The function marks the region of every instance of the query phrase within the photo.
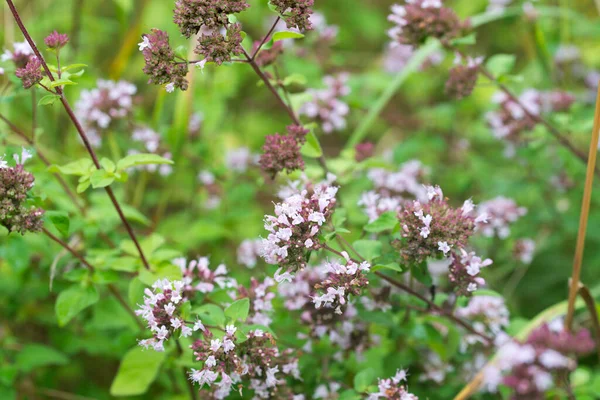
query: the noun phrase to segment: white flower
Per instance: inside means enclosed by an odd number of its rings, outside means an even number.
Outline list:
[[[156,331],[156,336],[159,340],[163,340],[167,338],[169,332],[168,332],[167,328],[163,325]]]
[[[181,328],[181,337],[188,337],[192,335],[192,329],[187,326],[188,325],[183,325]]]
[[[1,158],[0,156],[0,169],[8,168],[8,164],[4,159],[5,155],[4,154]]]
[[[210,345],[211,350],[215,352],[219,350],[221,346],[221,342],[220,339],[216,338],[218,339],[211,340],[211,347]]]
[[[212,355],[208,357],[205,362],[205,366],[206,366],[210,368],[214,367],[216,364],[216,360],[214,356]]]
[[[232,336],[234,335],[237,329],[234,325],[227,325],[226,327],[226,331],[227,335]]]
[[[275,281],[279,283],[282,283],[283,281],[292,282],[294,276],[287,271],[280,275],[280,270],[281,272],[282,268],[277,268],[279,269],[275,272],[274,277]]]
[[[444,242],[440,241],[438,243],[438,249],[444,253],[445,256],[450,250],[450,247],[447,242],[443,241]]]
[[[139,51],[142,51],[147,48],[150,48],[151,46],[150,42],[147,36],[143,36],[143,38],[142,42],[138,43],[139,49]]]
[[[182,326],[182,323],[180,319],[176,318],[171,318],[173,319],[170,319],[171,326],[175,329],[177,329]]]
[[[164,306],[165,311],[170,317],[173,314],[176,308],[173,304],[174,303],[168,303],[168,304]]]
[[[226,337],[223,341],[223,349],[225,353],[227,353],[235,348],[234,342],[227,338]]]
[[[31,158],[32,158],[32,153],[26,149],[22,147],[22,151],[20,157],[16,154],[13,155],[13,157],[17,164],[21,164],[21,165],[25,164],[25,162]]]
[[[174,92],[175,88],[175,85],[172,81],[171,83],[168,83],[165,87],[165,89],[167,93],[171,93]]]
[[[254,331],[254,336],[257,337],[262,337],[264,336],[264,332],[262,330],[258,329],[257,329],[255,330]]]

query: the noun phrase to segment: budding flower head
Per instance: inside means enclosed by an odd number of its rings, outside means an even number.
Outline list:
[[[388,33],[391,38],[401,44],[410,45],[417,47],[424,43],[428,37],[434,37],[444,42],[448,42],[452,39],[458,36],[460,32],[466,25],[461,22],[452,9],[442,6],[441,0],[408,0],[404,6],[398,5],[392,6],[392,13],[387,19],[397,25],[394,28],[390,29]]]
[[[277,133],[266,137],[265,143],[259,163],[262,170],[269,174],[274,178],[278,172],[285,170],[289,172],[300,169],[304,170],[304,162],[300,152],[302,144],[306,141],[305,137],[308,131],[300,126],[292,125],[287,127],[288,135],[281,135]]]
[[[241,43],[243,39],[241,33],[241,24],[236,23],[228,26],[225,35],[216,29],[207,34],[202,34],[198,40],[198,44],[194,51],[196,54],[203,55],[206,61],[210,61],[220,65],[224,62],[230,62],[232,55],[239,55],[243,53],[243,49]]]
[[[24,88],[28,89],[35,85],[43,79],[43,74],[41,70],[42,65],[41,62],[37,56],[32,56],[29,60],[24,68],[17,69],[15,73],[17,77],[21,79]]]
[[[447,96],[457,99],[461,99],[470,96],[476,84],[478,75],[478,67],[482,60],[480,59],[474,59],[468,58],[465,66],[462,62],[462,58],[458,57],[458,64],[449,71],[449,78],[446,83],[445,89]]]
[[[313,26],[310,18],[313,13],[312,8],[314,4],[314,0],[271,0],[271,4],[275,7],[277,11],[285,21],[288,28],[296,28],[302,31],[312,30]]]
[[[202,27],[214,30],[218,30],[222,27],[226,27],[229,23],[228,14],[234,14],[243,11],[250,6],[245,0],[177,0],[175,4],[174,17],[174,23],[179,26],[180,32],[187,38],[197,34]]]
[[[68,34],[59,34],[56,30],[53,32],[44,39],[44,42],[49,49],[57,51],[64,47],[68,43],[69,39]]]
[[[27,205],[28,193],[34,186],[34,176],[30,173],[24,170],[23,164],[27,159],[31,158],[31,154],[24,149],[20,157],[15,154],[16,166],[11,168],[3,157],[0,157],[0,225],[4,226],[10,232],[17,232],[23,234],[27,232],[37,232],[41,231],[43,224],[42,218],[44,210]]]
[[[145,63],[143,71],[149,78],[148,82],[159,85],[170,85],[173,89],[176,87],[185,90],[189,87],[186,78],[188,71],[188,67],[186,63],[177,63],[175,60],[175,53],[169,42],[169,36],[167,32],[157,29],[152,29],[152,32],[143,36],[142,41],[138,45],[143,54]]]

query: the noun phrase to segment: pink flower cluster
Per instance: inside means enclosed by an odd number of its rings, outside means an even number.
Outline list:
[[[574,101],[574,97],[564,92],[556,91],[543,93],[529,88],[518,97],[518,103],[503,92],[498,92],[492,99],[494,103],[498,104],[500,108],[496,111],[490,112],[486,115],[487,122],[492,129],[494,136],[505,141],[507,146],[505,152],[506,156],[513,156],[516,146],[524,141],[523,133],[532,130],[537,124],[536,120],[533,118],[542,114],[554,111],[563,111],[568,110]]]
[[[428,37],[433,37],[438,39],[445,43],[458,36],[467,25],[462,23],[451,8],[443,7],[442,0],[406,0],[406,4],[403,6],[397,4],[392,6],[392,14],[389,15],[388,20],[396,25],[388,31],[390,37],[401,44],[410,45],[417,47],[425,42]]]
[[[587,354],[594,349],[594,342],[590,334],[585,328],[576,333],[571,333],[564,329],[563,324],[559,321],[549,324],[544,324],[532,332],[524,343],[510,340],[500,347],[495,361],[484,369],[484,382],[488,391],[495,392],[501,383],[513,389],[512,399],[519,400],[533,400],[546,398],[545,394],[554,386],[554,382],[560,373],[564,373],[574,370],[576,366],[576,361],[573,357]]]
[[[142,144],[147,152],[161,155],[163,158],[170,159],[172,158],[171,152],[165,151],[160,152],[160,141],[161,139],[160,134],[148,127],[142,126],[136,126],[134,129],[131,137],[134,141]],[[144,165],[131,168],[137,170],[144,170],[153,173],[158,171],[161,176],[169,176],[172,172],[172,166],[167,164],[158,165],[154,164],[147,165]],[[128,155],[135,154],[139,154],[138,150],[132,149],[128,150]]]
[[[86,132],[90,141],[93,146],[100,146],[102,142],[101,133],[113,127],[116,122],[127,118],[132,114],[133,98],[137,91],[136,86],[126,81],[121,81],[117,82],[106,80],[98,80],[96,88],[91,90],[83,90],[75,106],[75,112],[77,117],[86,128]]]
[[[271,316],[273,309],[272,300],[276,297],[275,293],[269,290],[275,285],[275,281],[271,278],[267,276],[261,284],[256,278],[251,278],[250,286],[248,289],[240,285],[238,289],[238,298],[248,298],[250,301],[250,308],[249,315],[247,319],[250,323],[269,327],[272,321]]]
[[[406,204],[415,199],[420,200],[426,200],[426,190],[420,181],[426,173],[426,170],[420,162],[416,160],[411,160],[401,165],[397,172],[392,172],[382,168],[374,168],[369,170],[367,174],[369,179],[373,182],[374,190],[365,192],[361,196],[358,205],[363,207],[365,212],[369,218],[369,222],[376,220],[379,216],[385,212],[391,211],[398,212],[402,205]]]
[[[151,347],[156,351],[164,351],[164,343],[179,330],[179,337],[187,337],[191,336],[193,331],[203,329],[203,325],[199,321],[193,324],[193,327],[189,327],[187,322],[181,316],[182,311],[181,309],[185,301],[184,297],[184,291],[185,283],[182,281],[170,281],[166,279],[155,281],[152,287],[154,290],[145,289],[144,304],[134,312],[148,322],[148,326],[153,333],[153,337],[149,339],[140,340],[139,345],[145,348]]]
[[[470,322],[473,327],[477,332],[495,337],[504,331],[509,323],[509,312],[502,297],[498,296],[478,295],[470,298],[466,306],[457,308],[455,315]],[[462,337],[463,347],[470,346],[481,342],[482,338],[477,335],[469,333]]]
[[[280,352],[274,344],[274,339],[270,334],[258,329],[249,332],[247,336],[239,333],[235,325],[227,325],[223,337],[218,337],[206,328],[202,330],[202,339],[196,340],[191,347],[196,360],[204,363],[202,370],[192,369],[189,375],[191,380],[201,386],[207,385],[210,389],[201,391],[201,397],[221,399],[227,398],[231,392],[234,384],[245,381],[249,383],[249,388],[255,392],[255,398],[264,399],[287,395],[291,397],[287,383],[287,377],[300,378],[297,360],[291,356],[291,351]],[[240,342],[239,338],[247,339]]]
[[[487,215],[487,220],[478,222],[477,228],[484,236],[489,237],[497,236],[503,239],[509,236],[510,230],[509,226],[527,213],[526,207],[519,207],[514,200],[503,196],[499,196],[495,198],[479,204],[479,211]]]
[[[378,379],[378,392],[369,394],[368,400],[389,399],[390,400],[418,400],[418,397],[413,394],[409,393],[407,388],[400,383],[407,380],[407,371],[399,369],[392,378],[384,379]]]
[[[348,303],[348,296],[358,296],[363,288],[369,284],[366,275],[369,272],[371,265],[367,262],[358,263],[350,259],[347,253],[343,252],[345,259],[345,266],[338,261],[330,261],[325,263],[328,274],[324,280],[314,286],[321,294],[313,297],[313,301],[317,309],[324,307],[333,309],[336,314],[342,314],[342,308],[345,308]]]
[[[24,88],[28,89],[40,82],[43,78],[42,68],[42,64],[37,56],[31,56],[28,61],[25,67],[17,69],[15,73],[18,78],[21,79]]]
[[[34,54],[33,50],[29,44],[30,43],[26,42],[17,42],[13,43],[13,51],[6,49],[0,58],[0,62],[12,61],[17,69],[20,68],[24,68],[27,64],[29,60]]]
[[[306,267],[306,252],[319,249],[321,245],[318,235],[322,227],[327,221],[333,212],[336,201],[335,196],[339,188],[325,184],[314,186],[313,192],[309,194],[306,189],[289,197],[284,201],[275,205],[275,216],[265,215],[265,228],[269,233],[268,237],[262,241],[261,255],[268,264],[277,264],[284,269],[294,271]]]
[[[247,239],[240,244],[237,249],[237,262],[249,268],[254,268],[257,263],[262,241],[261,239],[255,239],[253,240]]]
[[[485,285],[485,280],[479,276],[481,269],[492,264],[492,259],[483,259],[472,252],[468,252],[461,248],[460,255],[456,252],[451,252],[451,263],[449,267],[449,280],[454,288],[458,295],[469,296],[480,286]]]
[[[473,216],[474,206],[471,200],[466,200],[461,208],[455,208],[449,205],[439,186],[426,186],[428,200],[424,202],[416,201],[406,205],[397,215],[400,222],[402,239],[396,241],[395,245],[404,261],[410,264],[418,264],[430,257],[437,258],[441,255],[446,256],[450,251],[465,248],[469,239],[473,234],[477,223],[485,221],[487,215],[483,214]]]
[[[529,264],[532,262],[535,252],[536,245],[534,240],[529,238],[523,238],[516,241],[513,248],[513,255],[515,259],[525,264]]]
[[[349,106],[339,99],[350,94],[350,88],[346,85],[349,75],[346,73],[341,73],[335,76],[327,76],[322,79],[326,86],[324,89],[312,90],[308,91],[312,95],[312,99],[301,106],[299,113],[319,123],[324,133],[331,133],[335,131],[340,131],[346,128],[346,122],[345,118],[349,111]]]
[[[297,310],[301,312],[300,321],[310,328],[309,335],[299,334],[299,338],[307,340],[303,348],[306,352],[312,352],[312,346],[313,340],[319,340],[326,337],[331,343],[341,350],[335,354],[335,359],[342,360],[347,351],[352,351],[359,355],[370,345],[372,340],[368,330],[368,325],[358,319],[357,310],[351,302],[346,301],[346,305],[339,310],[331,306],[316,307],[315,300],[320,294],[316,288],[323,285],[324,281],[331,279],[332,269],[325,264],[300,270],[290,281],[282,282],[278,287],[279,294],[284,300],[285,307],[291,311]],[[341,269],[346,268],[342,264]]]
[[[229,277],[227,267],[223,264],[218,265],[214,271],[209,268],[210,263],[208,257],[200,257],[196,260],[192,260],[189,262],[184,258],[177,258],[172,262],[181,269],[183,276],[183,285],[182,289],[183,293],[186,298],[191,298],[194,292],[199,292],[205,294],[211,293],[218,289],[226,290],[230,291],[230,297],[235,298],[236,296],[235,292],[238,288],[238,284],[235,278]]]

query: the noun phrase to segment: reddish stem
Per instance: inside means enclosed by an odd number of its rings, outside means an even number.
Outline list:
[[[97,156],[91,145],[83,128],[73,111],[60,86],[57,86],[55,89],[60,98],[62,104],[70,118],[83,142],[85,147],[97,169],[102,169]],[[137,238],[125,216],[110,186],[106,186],[105,190],[118,214],[131,239],[135,245],[145,268],[151,269]],[[55,80],[45,60],[29,34],[20,17],[16,9],[12,0],[6,0],[16,22],[26,40],[29,44],[40,61],[46,74],[51,81]]]

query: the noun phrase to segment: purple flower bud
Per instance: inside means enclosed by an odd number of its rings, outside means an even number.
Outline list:
[[[179,26],[180,32],[187,38],[197,34],[203,27],[212,30],[217,30],[229,24],[228,14],[234,14],[243,11],[250,6],[245,0],[179,0],[175,3],[174,18],[175,24]]]
[[[204,56],[205,61],[210,61],[220,65],[224,62],[230,62],[232,55],[239,55],[243,53],[243,49],[241,43],[243,39],[241,35],[241,24],[237,23],[230,25],[227,29],[225,35],[216,29],[207,34],[202,34],[198,40],[198,44],[195,49],[195,53]]]
[[[30,88],[39,82],[43,79],[43,74],[41,70],[42,65],[40,60],[36,56],[32,56],[29,60],[24,68],[20,68],[15,71],[16,76],[22,80],[23,87],[26,89]]]
[[[301,145],[306,141],[305,136],[309,131],[294,125],[288,127],[288,135],[281,135],[277,133],[266,137],[265,143],[259,163],[262,170],[268,174],[273,178],[280,172],[286,170],[289,172],[300,169],[304,170],[304,161],[300,153]]]
[[[47,47],[53,50],[59,50],[67,44],[69,40],[68,34],[59,34],[56,30],[53,32],[44,39],[44,43],[45,43]]]

